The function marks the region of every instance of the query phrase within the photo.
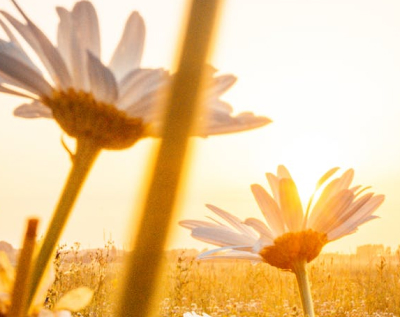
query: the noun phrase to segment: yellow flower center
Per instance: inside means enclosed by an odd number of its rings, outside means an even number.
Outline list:
[[[271,265],[282,269],[293,270],[293,263],[304,260],[308,263],[318,256],[322,249],[322,248],[328,241],[326,234],[317,232],[310,229],[309,230],[298,232],[290,232],[282,235],[274,240],[274,245],[263,248],[259,254],[262,256],[263,260]]]
[[[91,140],[102,149],[123,149],[131,146],[144,136],[146,127],[141,118],[130,117],[123,111],[118,110],[114,105],[104,103],[96,100],[91,93],[70,89],[67,91],[54,91],[52,97],[43,97],[42,102],[52,110],[53,117],[67,134],[75,138],[80,139],[86,138]]]

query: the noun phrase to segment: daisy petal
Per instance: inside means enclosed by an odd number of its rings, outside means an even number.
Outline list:
[[[169,94],[168,87],[168,83],[164,86],[160,87],[155,91],[153,91],[144,96],[137,102],[129,107],[125,110],[127,114],[133,117],[141,117],[144,123],[149,123],[148,130],[146,131],[148,136],[155,137],[160,137],[162,129],[162,120],[164,115],[164,111],[163,111],[165,103],[164,103]]]
[[[29,67],[24,63],[0,51],[0,65],[1,73],[12,78],[14,82],[18,83],[20,88],[26,89],[35,94],[41,96],[47,96],[51,95],[52,91],[51,87],[44,78],[35,71]]]
[[[310,224],[314,223],[315,219],[314,218],[318,216],[325,205],[329,198],[333,196],[331,192],[336,192],[337,184],[340,180],[337,178],[330,182],[323,190],[313,208],[308,220],[308,224]]]
[[[316,190],[320,188],[326,180],[330,178],[339,168],[340,167],[337,167],[333,168],[328,171],[321,177],[317,183],[316,188]]]
[[[10,19],[8,14],[5,15],[6,17],[27,41],[30,45],[33,37],[37,43],[33,43],[32,48],[35,49],[39,57],[45,65],[51,76],[55,82],[57,84],[63,89],[68,89],[71,85],[71,78],[68,71],[66,66],[61,56],[58,51],[51,43],[48,39],[43,33],[26,15],[14,0],[12,1],[27,22],[27,28],[22,28],[12,21],[16,19]]]
[[[249,226],[250,226],[255,230],[260,233],[260,235],[268,239],[268,241],[273,242],[273,241],[275,237],[272,232],[263,222],[258,219],[254,218],[247,218],[244,223]]]
[[[288,170],[284,165],[279,165],[277,171],[277,175],[279,179],[285,178],[292,179],[291,175]]]
[[[354,222],[356,223],[363,219],[367,218],[368,217],[382,204],[384,200],[384,196],[382,195],[376,195],[378,196],[374,196],[367,201],[369,202],[366,203],[359,209],[355,212],[353,214],[346,222]]]
[[[185,228],[189,229],[193,229],[199,227],[219,227],[220,225],[218,224],[204,221],[192,220],[182,220],[184,221],[180,221],[179,224],[180,225]]]
[[[365,191],[371,188],[371,186],[368,186],[361,188],[361,186],[357,186],[353,189],[352,189],[356,196],[358,196]],[[357,191],[360,187],[361,189],[358,191]]]
[[[354,171],[353,169],[349,169],[339,178],[337,178],[331,181],[325,188],[320,198],[322,204],[338,193],[340,191],[344,189],[348,189],[353,179],[354,175]]]
[[[21,48],[21,47],[17,39],[5,23],[0,19],[0,26],[2,27],[10,41],[16,45]]]
[[[259,240],[254,244],[253,248],[253,252],[258,253],[259,253],[265,248],[273,245],[274,244],[273,240],[271,240],[264,236],[260,236]]]
[[[354,198],[354,194],[349,190],[343,190],[329,200],[318,216],[316,217],[314,221],[309,223],[309,227],[319,232],[325,233],[329,232],[329,228],[339,219],[350,205]]]
[[[215,101],[211,104],[213,104],[213,111],[216,113],[218,113],[223,116],[224,115],[231,114],[233,111],[233,109],[231,105],[226,102],[219,100],[217,101]]]
[[[98,18],[94,7],[92,3],[88,1],[80,1],[75,4],[72,13],[72,19],[74,27],[74,31],[76,32],[81,48],[84,52],[88,50],[95,56],[100,59],[100,35]]]
[[[21,105],[14,110],[14,115],[18,117],[29,118],[31,119],[36,118],[53,118],[52,112],[51,109],[45,106],[38,101],[36,100],[29,104],[25,103]]]
[[[318,216],[328,201],[333,197],[340,191],[349,187],[354,175],[354,171],[351,169],[344,173],[341,177],[333,180],[328,184],[326,186],[323,190],[318,200],[314,206],[311,214],[308,221],[309,224],[315,222],[314,218]]]
[[[134,104],[126,110],[127,114],[134,117],[138,116],[142,118],[143,122],[149,124],[145,135],[158,138],[161,137],[162,131],[164,113],[163,108],[164,110],[165,101],[169,94],[167,87],[163,87],[157,91],[154,91],[141,98],[140,101]]]
[[[40,71],[37,69],[29,58],[20,47],[19,47],[12,42],[7,42],[3,40],[0,39],[0,52],[1,52],[17,60],[22,63],[36,72],[40,75]]]
[[[69,11],[61,7],[57,7],[56,10],[60,20],[58,27],[57,37],[57,41],[58,49],[64,60],[71,74],[73,74],[72,49],[71,44],[71,40],[72,36],[71,32],[73,32],[73,25],[71,15]]]
[[[285,233],[285,223],[280,209],[276,202],[268,193],[263,187],[257,184],[253,184],[251,187],[252,192],[257,202],[257,203],[273,233],[275,237]]]
[[[162,69],[139,69],[131,72],[123,78],[120,84],[120,95],[117,103],[119,109],[129,109],[131,116],[141,116],[146,112],[155,110],[148,107],[144,107],[140,100],[145,98],[150,93],[159,90],[162,86],[166,84],[169,78],[168,72]]]
[[[231,246],[240,245],[253,246],[257,239],[248,236],[244,234],[237,233],[220,228],[203,227],[199,227],[192,230],[192,237],[193,237],[204,242],[219,246]]]
[[[2,85],[0,85],[0,92],[2,92],[18,96],[31,99],[33,97],[28,95],[22,92],[17,91],[10,88],[8,88]],[[1,83],[1,79],[0,81]]]
[[[14,45],[15,47],[19,49],[18,55],[22,56],[21,60],[22,60],[31,68],[35,70],[40,74],[41,72],[34,64],[27,54],[25,52],[17,39],[5,23],[1,20],[0,21],[0,25],[3,29],[7,35],[11,42],[10,44]]]
[[[234,232],[235,232],[235,229],[232,228],[223,223],[224,222],[218,221],[219,220],[212,218],[214,217],[206,216],[206,218],[210,219],[214,223],[221,227],[228,229],[226,230],[230,230]]]
[[[257,254],[250,253],[246,252],[240,252],[239,251],[235,252],[227,253],[223,255],[206,256],[208,257],[203,256],[199,256],[198,259],[201,260],[247,260],[253,262],[263,262],[263,259]]]
[[[354,186],[349,189],[354,193],[356,193],[362,186],[360,185],[356,185],[358,186]],[[365,187],[365,189],[369,189],[371,187],[369,186],[367,187]],[[356,195],[358,195],[357,193]]]
[[[198,131],[196,135],[204,137],[211,135],[218,135],[231,133],[254,129],[264,126],[272,122],[269,118],[264,117],[256,116],[252,113],[248,112],[244,112],[237,115],[238,116],[223,115],[222,117],[220,113],[210,113],[207,118],[205,126]]]
[[[335,229],[328,233],[328,240],[334,240],[349,234],[355,230],[358,226],[371,220],[377,218],[376,216],[372,216],[372,213],[383,203],[384,199],[384,195],[378,195],[373,197],[356,212],[349,218],[339,226],[338,225]]]
[[[371,215],[367,216],[357,221],[357,222],[353,225],[358,227],[361,226],[363,224],[364,224],[370,221],[375,219],[379,219],[381,217],[374,215]]]
[[[118,81],[124,77],[129,72],[139,67],[143,53],[145,34],[145,27],[143,19],[138,12],[133,12],[127,20],[123,34],[119,43],[110,61],[109,67],[114,73]]]
[[[249,260],[258,262],[262,261],[261,257],[257,254],[255,254],[247,252],[239,251],[245,247],[243,246],[238,246],[236,247],[224,247],[211,250],[205,252],[200,254],[197,258],[200,259],[238,259]]]
[[[208,208],[225,220],[233,227],[244,234],[256,238],[254,232],[237,217],[215,206],[208,204],[205,206]]]
[[[223,75],[211,79],[211,82],[208,89],[206,89],[207,95],[206,99],[207,98],[212,99],[218,99],[220,95],[224,93],[234,85],[237,80],[236,76],[230,75]]]
[[[340,215],[338,215],[335,222],[332,222],[326,232],[329,232],[334,230],[351,217],[364,205],[373,197],[373,193],[369,193],[352,202],[350,206]],[[356,197],[355,194],[354,197]]]
[[[71,73],[73,77],[73,85],[75,89],[89,91],[89,75],[87,71],[88,58],[87,53],[88,51],[97,58],[100,59],[100,38],[98,20],[96,12],[92,4],[87,1],[79,1],[74,7],[71,13],[62,10],[59,12],[60,16],[60,27],[64,19],[65,30],[64,32],[67,37],[66,43],[64,44],[69,51],[65,55],[69,60],[68,64],[70,65]],[[70,29],[66,28],[70,25]]]
[[[266,177],[271,189],[274,199],[278,205],[279,207],[280,205],[279,186],[279,178],[273,174],[271,173],[266,173]]]
[[[339,227],[335,230],[329,233],[328,234],[328,239],[329,241],[333,241],[341,238],[345,236],[350,235],[358,231],[358,227],[362,224],[366,223],[372,220],[379,218],[378,216],[371,215],[363,220],[362,222],[356,224],[356,223],[343,225]]]
[[[115,79],[111,71],[105,66],[101,62],[101,61],[90,52],[88,50],[88,71],[91,88],[91,90],[96,99],[108,104],[112,104],[116,101],[118,97],[118,93],[117,84]]]
[[[279,181],[280,202],[281,208],[285,222],[289,230],[293,232],[296,232],[300,230],[303,222],[303,214],[301,202],[298,193],[297,189],[295,184],[291,178],[284,178]]]
[[[349,188],[350,185],[354,177],[354,170],[352,169],[350,169],[346,171],[339,180],[338,187],[337,191],[341,191],[340,190]]]
[[[6,12],[2,11],[0,11],[1,13],[8,21],[19,33],[24,39],[32,48],[36,53],[39,57],[39,54],[43,54],[39,45],[37,41],[27,25],[26,25],[22,23]],[[48,64],[46,59],[45,61],[42,60],[45,66]]]

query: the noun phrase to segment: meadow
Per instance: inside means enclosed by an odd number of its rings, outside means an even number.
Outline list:
[[[199,314],[204,312],[212,316],[231,317],[249,316],[262,317],[303,316],[294,274],[277,269],[266,264],[254,264],[244,261],[196,261],[197,250],[171,250],[164,254],[165,263],[163,280],[161,284],[157,310],[160,317],[181,317],[185,312],[194,311]],[[322,254],[308,266],[317,317],[359,317],[380,316],[391,317],[400,316],[400,248],[393,252],[387,249],[382,254]],[[90,287],[96,292],[91,304],[75,316],[112,316],[116,302],[115,297],[122,274],[122,252],[116,250],[112,242],[108,242],[103,249],[93,250],[82,250],[79,243],[69,246],[60,246],[55,260],[56,280],[49,292],[47,303],[49,307],[68,290],[83,285]]]

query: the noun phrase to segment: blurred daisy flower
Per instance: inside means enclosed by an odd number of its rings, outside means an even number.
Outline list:
[[[314,202],[314,194],[310,199],[305,214],[302,206],[295,183],[285,166],[279,166],[277,175],[270,173],[266,174],[272,192],[272,196],[261,186],[257,184],[252,184],[251,189],[266,222],[253,218],[249,218],[243,221],[235,216],[212,205],[206,205],[209,209],[227,222],[229,226],[212,218],[213,222],[190,220],[181,221],[180,225],[191,230],[193,238],[222,247],[201,254],[199,258],[235,258],[266,262],[281,269],[293,270],[296,262],[304,260],[309,262],[319,255],[322,248],[326,243],[356,232],[359,226],[378,217],[372,215],[384,200],[384,196],[371,193],[365,193],[366,188],[359,186],[350,187],[354,174],[352,169],[347,170],[343,175],[326,183],[328,179],[336,172],[337,168],[329,170],[317,183],[316,189],[320,194],[318,199]]]
[[[54,282],[55,276],[54,271],[51,267],[39,287],[28,316],[51,317],[67,317],[72,316],[70,312],[76,312],[86,307],[90,302],[93,295],[93,291],[86,287],[81,287],[68,292],[63,296],[61,297],[52,310],[44,308],[44,305],[48,290]],[[12,290],[14,286],[15,276],[15,270],[4,252],[0,251],[0,316],[6,316],[10,307]]]
[[[347,170],[342,176],[327,182],[339,168],[334,168],[325,173],[317,183],[315,193],[311,197],[304,213],[296,186],[287,169],[279,165],[277,175],[266,173],[267,179],[271,188],[272,196],[262,186],[255,184],[251,186],[253,194],[265,218],[265,222],[254,218],[249,218],[243,221],[235,216],[212,205],[207,205],[213,212],[226,221],[227,225],[215,219],[211,222],[192,220],[184,220],[179,223],[184,227],[190,229],[194,238],[221,247],[200,254],[199,259],[246,259],[258,262],[265,262],[275,267],[293,272],[296,276],[303,306],[304,316],[315,317],[306,268],[306,264],[317,257],[326,243],[356,232],[359,226],[378,217],[373,214],[384,200],[384,196],[365,192],[368,187],[355,186],[350,187],[354,174],[352,169]]]
[[[22,105],[15,110],[15,115],[27,118],[54,118],[67,134],[78,139],[89,139],[103,149],[123,149],[131,146],[140,139],[149,136],[158,136],[163,116],[163,100],[165,100],[172,77],[164,69],[149,69],[140,67],[145,38],[145,26],[142,17],[136,12],[131,13],[127,21],[121,38],[108,64],[101,61],[101,45],[98,18],[93,5],[88,1],[77,2],[71,12],[61,7],[56,8],[60,19],[58,29],[57,46],[53,45],[41,30],[36,26],[13,0],[13,2],[26,22],[21,22],[6,12],[1,12],[5,20],[0,23],[8,37],[8,41],[0,40],[0,91],[32,99],[31,103]],[[204,101],[206,110],[204,116],[199,118],[200,126],[198,135],[203,136],[241,131],[259,127],[271,122],[268,118],[255,116],[251,113],[242,113],[234,117],[232,107],[219,99],[220,95],[232,86],[236,79],[232,75],[215,76],[215,70],[210,72],[206,84]],[[41,66],[36,65],[17,39],[8,25],[12,26],[29,45],[42,62]],[[40,70],[45,68],[45,74]]]

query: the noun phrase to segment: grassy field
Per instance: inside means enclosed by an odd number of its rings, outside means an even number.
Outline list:
[[[196,250],[176,250],[165,253],[166,263],[165,274],[159,301],[159,317],[181,316],[187,311],[205,312],[213,316],[224,316],[228,317],[251,316],[279,317],[284,316],[303,316],[294,274],[279,270],[266,264],[256,264],[240,261],[231,262],[199,261],[195,260]],[[400,252],[392,254],[364,256],[329,254],[321,255],[308,266],[317,316],[336,317],[400,316]],[[60,248],[56,261],[57,278],[49,294],[49,306],[68,290],[85,284],[95,290],[95,296],[91,305],[76,316],[111,316],[116,302],[115,296],[121,277],[121,259],[110,242],[104,249],[81,252],[79,244],[69,247],[64,246]]]

